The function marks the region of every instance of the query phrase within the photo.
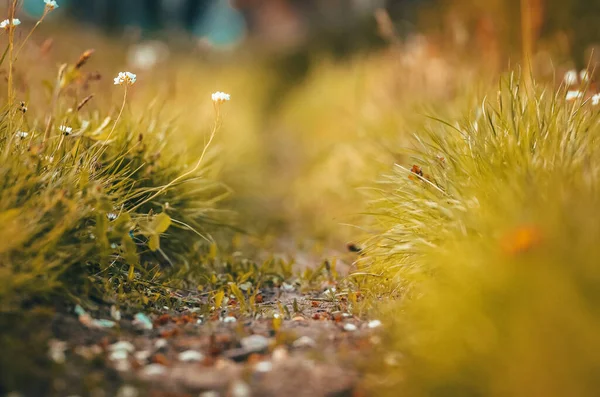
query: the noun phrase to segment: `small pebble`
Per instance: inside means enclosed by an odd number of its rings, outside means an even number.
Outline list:
[[[263,336],[259,335],[252,335],[242,339],[240,342],[243,348],[255,352],[261,351],[267,349],[269,345],[269,339]]]
[[[357,326],[351,323],[348,323],[344,325],[343,329],[348,332],[352,332],[357,330]]]
[[[210,390],[212,391],[208,391],[200,393],[198,397],[220,397],[220,395],[218,392],[214,391]]]
[[[286,292],[292,292],[296,289],[295,288],[292,284],[285,283],[284,281],[281,288]]]
[[[59,364],[64,363],[66,359],[65,352],[67,349],[67,343],[63,341],[55,340],[51,340],[49,343],[49,350],[48,354],[51,360]]]
[[[110,353],[109,358],[112,361],[126,360],[128,356],[128,352],[125,350],[115,350]]]
[[[134,387],[130,385],[123,385],[118,391],[116,397],[138,397],[139,395],[139,391]]]
[[[316,346],[316,342],[311,338],[307,336],[303,336],[295,340],[292,344],[292,346],[296,348],[308,347],[312,347]]]
[[[279,362],[283,361],[287,359],[289,355],[287,351],[284,347],[279,346],[273,350],[272,357],[273,362]]]
[[[119,341],[109,346],[109,350],[112,351],[124,351],[128,353],[131,353],[135,351],[135,347],[134,346],[131,342],[125,341]]]
[[[256,372],[266,373],[271,371],[273,367],[273,364],[269,361],[262,361],[258,363],[257,363],[254,368]]]
[[[166,347],[168,344],[167,340],[160,338],[162,339],[157,339],[155,342],[155,349],[159,350]]]
[[[197,351],[191,350],[186,350],[188,351],[181,352],[178,357],[179,361],[187,362],[191,362],[193,361],[197,362],[201,361],[205,358],[203,354]]]
[[[147,350],[142,350],[134,353],[134,356],[136,360],[141,361],[147,361],[151,354],[151,352]]]
[[[232,383],[230,390],[230,395],[233,397],[247,397],[251,395],[251,390],[249,386],[244,382],[240,380],[237,380]]]
[[[117,360],[114,365],[115,369],[120,372],[127,372],[131,370],[131,366],[128,360]]]
[[[152,330],[153,326],[152,322],[148,316],[143,313],[140,312],[135,315],[132,324],[138,328],[140,329],[147,330]]]
[[[369,329],[370,327],[371,329],[380,327],[382,324],[380,320],[371,320],[373,321],[369,321],[367,325]]]
[[[151,364],[145,367],[144,367],[142,371],[145,376],[155,376],[162,375],[167,372],[166,371],[166,367],[160,364]]]
[[[111,316],[115,321],[120,321],[121,319],[121,314],[119,310],[113,305],[110,310]]]
[[[233,323],[237,322],[237,320],[236,318],[231,316],[228,316],[223,319],[224,324],[225,323]]]

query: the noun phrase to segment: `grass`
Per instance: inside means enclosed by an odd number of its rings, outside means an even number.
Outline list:
[[[135,279],[189,270],[199,265],[194,254],[206,251],[213,242],[212,233],[223,229],[228,217],[216,207],[229,193],[229,189],[217,180],[211,166],[215,161],[215,152],[208,148],[222,121],[219,112],[221,105],[215,103],[215,125],[208,126],[204,149],[192,164],[188,163],[189,155],[168,146],[173,124],[161,118],[156,105],[147,107],[145,113],[138,117],[129,112],[128,95],[135,94],[136,86],[110,87],[122,96],[116,108],[105,110],[95,104],[94,97],[111,95],[109,91],[90,92],[90,75],[85,70],[94,52],[85,51],[76,62],[59,66],[55,76],[39,86],[22,83],[16,87],[13,80],[21,80],[28,72],[19,73],[18,51],[9,48],[24,48],[26,43],[17,41],[16,26],[6,29],[9,43],[5,61],[12,72],[6,88],[9,100],[0,117],[1,192],[0,220],[3,224],[0,247],[0,307],[3,312],[11,312],[34,302],[47,301],[55,295],[75,297],[80,291],[88,291],[97,279],[121,280],[122,284],[135,283]],[[96,288],[95,297],[100,300],[106,291]]]
[[[379,275],[376,288],[386,278],[385,289],[398,299],[383,306],[381,315],[390,322],[383,342],[385,352],[372,369],[371,385],[383,395],[393,395],[399,387],[411,396],[595,395],[599,383],[594,375],[600,366],[596,351],[600,345],[596,331],[600,320],[596,287],[600,254],[596,242],[600,234],[595,212],[598,203],[600,113],[588,100],[564,101],[565,91],[539,86],[528,88],[514,74],[503,81],[496,97],[489,97],[466,118],[452,123],[435,120],[430,129],[415,136],[416,146],[412,164],[397,167],[380,186],[379,197],[373,203],[374,219],[381,231],[368,242],[363,264],[365,271]]]

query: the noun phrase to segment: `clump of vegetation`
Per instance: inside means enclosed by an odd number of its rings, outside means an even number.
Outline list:
[[[600,273],[598,268],[600,227],[596,209],[600,203],[600,117],[598,108],[583,96],[566,102],[564,92],[528,86],[512,75],[501,87],[496,98],[485,100],[480,108],[462,122],[448,123],[439,120],[425,133],[417,136],[413,165],[406,167],[397,166],[381,187],[379,199],[374,202],[375,218],[382,231],[367,244],[363,267],[373,274],[373,284],[383,285],[398,298],[381,309],[389,325],[378,364],[373,369],[372,383],[384,394],[396,395],[398,389],[411,396],[568,395],[589,396],[597,394],[600,338],[595,331],[600,324],[598,284]]]
[[[104,295],[103,287],[127,289],[144,279],[158,280],[172,269],[189,271],[194,265],[195,254],[212,244],[211,232],[220,228],[224,221],[216,205],[228,193],[228,188],[211,178],[209,171],[214,155],[208,150],[220,123],[219,109],[225,98],[221,96],[213,98],[217,118],[200,156],[192,165],[184,163],[184,157],[168,148],[168,136],[172,126],[149,111],[143,118],[135,118],[127,112],[128,92],[135,89],[136,75],[121,72],[114,82],[124,97],[115,114],[104,114],[94,107],[93,94],[89,94],[90,78],[84,70],[94,51],[85,51],[76,63],[60,65],[55,80],[46,82],[44,87],[16,85],[13,70],[18,70],[17,58],[26,41],[44,18],[58,6],[53,2],[47,2],[45,14],[21,43],[16,38],[20,23],[14,16],[16,7],[16,2],[10,6],[10,17],[4,27],[8,42],[2,61],[8,68],[7,103],[0,116],[0,222],[0,312],[7,313],[57,295],[75,300],[78,292],[85,291],[100,299]],[[34,98],[30,107],[24,98]],[[42,107],[43,98],[47,98],[46,107]]]

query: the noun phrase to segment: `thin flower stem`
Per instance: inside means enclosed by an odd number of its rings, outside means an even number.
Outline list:
[[[167,184],[161,187],[156,193],[139,203],[129,210],[129,211],[133,212],[143,205],[149,202],[166,191],[169,188],[179,181],[197,171],[202,163],[207,151],[211,144],[215,136],[219,126],[220,120],[220,108],[218,103],[214,103],[215,112],[216,114],[215,118],[215,122],[208,141],[204,146],[203,150],[199,159],[196,164],[192,169],[177,177]]]
[[[13,57],[14,47],[14,37],[15,27],[13,23],[14,18],[17,5],[17,0],[13,0],[12,4],[10,5],[9,16],[9,26],[8,30],[9,40],[8,54],[9,58],[8,85],[7,83],[8,95],[8,100],[9,108],[12,108],[14,98],[13,97],[13,67],[14,61]]]
[[[109,134],[106,139],[107,143],[115,130],[117,125],[119,122],[124,110],[126,103],[127,97],[128,87],[129,86],[125,85],[124,95],[123,97],[123,101],[118,115]],[[107,146],[105,146],[99,154],[97,158],[101,158],[107,148]]]
[[[34,26],[30,31],[16,52],[14,59],[15,63],[21,51],[38,26],[40,25],[48,13],[48,9],[46,8],[43,14]]]
[[[118,123],[119,122],[124,110],[126,103],[127,97],[128,87],[129,86],[125,85],[124,95],[122,105],[120,109],[120,111],[116,120],[106,140],[108,141],[112,135],[115,130]]]

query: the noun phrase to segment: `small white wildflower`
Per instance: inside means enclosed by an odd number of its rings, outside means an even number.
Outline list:
[[[587,70],[582,70],[579,75],[582,82],[587,82],[589,79],[589,74]]]
[[[18,131],[16,134],[17,137],[23,139],[27,138],[29,135],[29,133],[24,131]]]
[[[578,82],[578,75],[576,70],[570,70],[565,73],[564,77],[564,81],[567,86],[572,86],[577,84]]]
[[[600,94],[597,94],[593,96],[592,95],[591,102],[593,106],[597,106],[600,105]]]
[[[133,85],[136,81],[137,75],[129,72],[120,72],[117,77],[114,78],[114,84],[117,85]]]
[[[21,24],[21,21],[18,19],[12,19],[12,21],[8,19],[5,20],[1,22],[0,23],[0,28],[4,29],[8,29],[11,27],[15,27]]]
[[[223,103],[230,100],[230,94],[229,94],[222,92],[216,92],[212,94],[212,101],[218,104]]]
[[[55,0],[44,0],[45,5],[48,10],[53,10],[57,8],[59,8],[59,6]]]
[[[112,221],[118,218],[117,214],[111,212],[107,214],[107,218],[111,221]]]
[[[573,101],[573,100],[581,98],[583,95],[584,94],[580,91],[576,90],[572,90],[567,92],[566,99],[568,101]]]
[[[70,135],[72,131],[72,128],[64,125],[61,125],[59,128],[60,131],[65,135]]]

